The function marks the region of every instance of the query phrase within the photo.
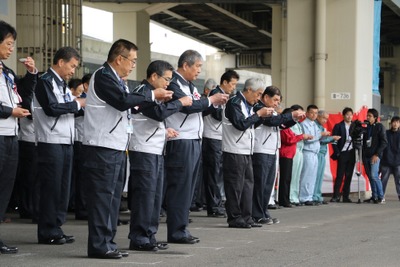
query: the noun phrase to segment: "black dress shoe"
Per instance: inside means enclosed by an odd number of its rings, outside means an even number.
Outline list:
[[[63,235],[63,239],[64,238],[66,242],[64,243],[71,243],[75,242],[75,238],[76,237],[72,236]]]
[[[330,201],[331,202],[338,202],[336,203],[340,202],[340,198],[336,197],[332,197]]]
[[[115,252],[119,252],[120,253],[122,257],[128,257],[129,255],[130,254],[126,251],[122,250],[114,250]]]
[[[110,250],[103,254],[91,254],[87,256],[90,258],[107,259],[118,259],[122,258],[122,257],[121,253],[117,250],[112,251]]]
[[[232,223],[234,224],[229,224],[229,228],[236,228],[247,229],[251,229],[251,225],[246,223]]]
[[[261,227],[262,227],[262,224],[260,223],[259,223],[254,222],[250,223],[250,225],[252,228]]]
[[[11,247],[4,244],[0,247],[0,252],[3,254],[14,254],[18,252],[18,248],[16,247]]]
[[[215,217],[226,218],[226,216],[225,212],[217,211],[216,212],[212,212],[207,214],[208,217]]]
[[[166,243],[162,242],[158,242],[154,244],[159,250],[165,250],[169,248],[169,245]]]
[[[158,251],[158,249],[157,245],[148,243],[144,243],[146,244],[140,245],[130,244],[129,248],[130,250],[145,251],[150,251],[154,252]]]
[[[349,198],[343,198],[342,202],[345,203],[352,203],[352,200]]]
[[[375,202],[378,200],[376,199],[375,199],[371,197],[372,198],[366,199],[362,202],[366,203],[370,203]]]
[[[182,238],[177,240],[167,241],[170,243],[187,244],[195,244],[200,242],[200,239],[193,237],[184,237]]]
[[[268,209],[277,209],[277,206],[274,204],[270,204],[269,206],[268,204]]]
[[[316,204],[312,201],[307,201],[303,203],[305,204],[303,205],[309,206],[313,206]]]
[[[62,245],[66,243],[66,239],[64,237],[60,237],[58,238],[53,238],[43,239],[39,239],[38,242],[40,244],[57,245]]]
[[[118,219],[117,224],[118,226],[125,225],[129,224],[130,222],[129,218],[128,220],[124,220]]]

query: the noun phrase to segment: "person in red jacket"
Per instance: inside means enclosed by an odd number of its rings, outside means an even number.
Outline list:
[[[285,128],[280,131],[281,137],[281,147],[279,152],[280,154],[279,159],[280,171],[279,194],[279,205],[288,208],[292,207],[289,197],[290,191],[290,186],[292,174],[293,157],[295,156],[296,150],[296,143],[302,140],[309,140],[313,138],[311,135],[305,134],[300,134],[296,135],[290,128]],[[286,108],[282,113],[288,113],[294,110],[290,108]]]

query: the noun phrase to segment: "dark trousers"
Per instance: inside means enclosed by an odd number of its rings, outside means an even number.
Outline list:
[[[37,152],[37,147],[34,142],[19,141],[19,157],[18,168],[15,186],[15,191],[17,195],[18,203],[18,210],[21,218],[31,218],[35,221],[39,220],[38,219],[39,208],[40,190],[40,184],[38,179],[37,170],[37,161],[38,157]]]
[[[400,165],[396,166],[388,166],[381,164],[380,167],[381,176],[382,186],[384,194],[385,194],[387,185],[389,178],[390,174],[393,174],[395,183],[396,191],[397,194],[400,201]]]
[[[164,175],[164,159],[162,155],[151,154],[147,153],[129,151],[130,168],[129,185],[128,190],[131,212],[129,240],[131,240],[131,245],[143,245],[147,243],[155,244],[156,242],[155,233],[157,233],[159,222],[159,218],[161,206]]]
[[[223,190],[222,161],[222,141],[214,139],[204,138],[202,142],[202,152],[203,174],[203,180],[204,184],[206,201],[207,205],[207,213],[210,214],[216,212],[224,212],[222,201],[221,191]]]
[[[89,146],[83,146],[84,162],[83,164],[84,168],[85,186],[87,194],[88,228],[89,228],[88,243],[88,255],[104,254],[108,251],[117,249],[117,244],[113,241],[117,231],[117,224],[125,174],[126,158],[125,151],[120,151],[101,147]]]
[[[193,196],[190,209],[191,208],[202,208],[205,201],[204,190],[205,192],[203,181],[203,174],[202,159],[200,155],[199,162],[199,169],[197,178],[194,186],[195,188],[194,189]]]
[[[0,219],[3,219],[13,190],[14,183],[16,178],[16,174],[18,162],[18,151],[19,153],[18,144],[18,140],[16,136],[0,136]]]
[[[78,219],[87,219],[87,212],[86,205],[87,207],[86,198],[86,194],[84,185],[83,168],[83,153],[82,142],[74,142],[74,156],[73,173],[72,177],[74,186],[74,197],[73,202],[74,200],[75,218]]]
[[[279,159],[279,166],[280,166],[279,170],[280,174],[279,191],[279,204],[282,206],[286,206],[290,205],[290,187],[292,174],[293,160],[294,159],[281,157]]]
[[[38,143],[37,149],[38,151],[38,175],[40,182],[40,208],[38,224],[38,239],[58,238],[64,235],[61,227],[65,222],[68,208],[70,185],[72,168],[73,152],[73,146],[65,144],[58,144]]]
[[[275,180],[276,174],[276,155],[265,154],[261,153],[253,153],[252,159],[254,178],[253,202],[252,209],[252,216],[257,220],[264,218],[269,218],[271,217],[268,210],[268,206]]]
[[[252,159],[250,155],[241,155],[223,152],[223,175],[226,201],[225,205],[227,216],[227,220],[228,224],[245,223],[252,223],[252,201],[254,181],[253,172]]]
[[[191,235],[187,228],[189,216],[189,210],[193,195],[197,177],[198,177],[200,156],[201,156],[201,147],[200,140],[194,139],[182,139],[182,140],[167,141],[165,162],[166,170],[166,184],[165,201],[167,212],[167,221],[168,241],[176,241],[182,238],[191,236]]]
[[[352,179],[355,163],[355,150],[353,149],[349,151],[345,151],[341,152],[337,162],[337,168],[336,177],[334,185],[334,190],[333,197],[336,198],[340,197],[340,190],[342,186],[343,180],[344,177],[344,183],[342,191],[343,198],[349,198],[351,181]]]

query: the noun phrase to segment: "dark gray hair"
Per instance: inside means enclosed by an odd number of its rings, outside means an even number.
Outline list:
[[[199,60],[201,60],[202,62],[203,59],[200,53],[194,50],[187,50],[179,57],[178,64],[178,68],[183,67],[184,63],[187,63],[189,67],[193,65]]]

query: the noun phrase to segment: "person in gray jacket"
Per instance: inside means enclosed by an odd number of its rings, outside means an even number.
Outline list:
[[[173,74],[173,79],[167,89],[174,92],[174,100],[186,96],[191,96],[193,102],[191,106],[185,107],[179,112],[173,114],[166,119],[166,126],[179,132],[179,136],[172,138],[167,141],[165,162],[166,170],[166,184],[165,201],[167,212],[168,243],[194,244],[199,242],[199,238],[192,236],[187,227],[189,220],[189,211],[199,170],[201,151],[201,141],[203,129],[203,124],[202,111],[209,109],[213,109],[215,105],[220,105],[226,103],[228,96],[227,94],[216,94],[203,99],[192,82],[200,73],[203,62],[201,54],[193,50],[187,50],[180,57],[178,61],[178,69]]]
[[[74,236],[65,235],[61,227],[66,220],[70,188],[73,154],[74,132],[74,114],[78,112],[86,103],[83,99],[76,98],[72,100],[71,92],[65,81],[71,78],[79,64],[80,57],[77,51],[71,47],[62,47],[55,54],[53,60],[52,65],[38,80],[33,103],[34,110],[33,114],[34,120],[35,136],[37,144],[38,158],[38,173],[40,188],[40,198],[39,205],[40,209],[38,221],[38,243],[43,244],[58,245],[75,242]]]
[[[236,228],[244,228],[261,227],[262,224],[254,222],[252,216],[252,201],[254,181],[253,172],[252,160],[251,156],[254,150],[254,124],[261,122],[263,117],[271,116],[274,110],[273,108],[262,107],[256,112],[253,111],[253,106],[260,98],[263,92],[264,85],[262,80],[251,78],[245,81],[243,92],[239,92],[227,102],[222,119],[222,140],[223,162],[223,175],[226,198],[225,206],[227,214],[227,220],[229,227]]]
[[[19,80],[14,72],[3,63],[3,60],[7,60],[11,55],[15,47],[15,41],[17,37],[17,32],[11,25],[3,21],[0,21],[0,156],[0,220],[4,217],[13,189],[17,169],[18,159],[18,118],[23,118],[30,115],[29,110],[19,106],[21,102],[27,98],[32,99],[32,95],[37,81],[37,71],[34,60],[29,56],[22,61],[25,66],[27,71],[24,77]],[[17,253],[19,248],[8,246],[0,240],[0,253],[4,254]]]
[[[210,217],[226,217],[224,205],[223,204],[221,192],[224,192],[222,172],[222,151],[221,147],[222,133],[222,116],[223,106],[220,106],[211,112],[203,112],[204,120],[204,126],[202,146],[203,178],[207,208],[207,215]],[[219,87],[218,86],[209,93],[210,96],[219,93],[230,95],[235,89],[239,79],[239,75],[234,70],[229,70],[221,76]]]
[[[291,127],[298,120],[306,116],[303,111],[292,111],[291,113],[279,114],[274,111],[272,116],[266,118],[261,122],[255,124],[255,132],[254,153],[252,157],[254,177],[253,206],[252,211],[253,218],[257,223],[266,224],[279,223],[278,218],[272,218],[268,209],[268,204],[275,182],[277,153],[280,146],[280,133],[279,126]],[[254,107],[255,112],[264,107],[276,109],[279,105],[281,101],[281,93],[279,88],[275,86],[269,86],[265,88],[260,100]]]
[[[143,251],[155,251],[168,248],[167,243],[157,243],[155,236],[158,229],[162,198],[162,194],[164,175],[164,160],[163,152],[168,134],[164,122],[165,118],[179,111],[185,106],[190,106],[192,103],[192,98],[188,96],[184,96],[176,100],[162,103],[143,103],[132,109],[133,132],[130,138],[129,151],[130,169],[129,184],[128,191],[131,211],[130,228],[129,238],[130,242],[129,249]],[[173,67],[167,61],[157,60],[150,63],[147,69],[147,76],[140,86],[135,89],[134,92],[141,93],[158,88],[162,88],[166,89],[172,78]]]
[[[133,132],[130,110],[144,102],[171,100],[173,94],[161,87],[154,90],[147,90],[141,93],[130,93],[123,79],[127,77],[136,65],[138,47],[128,40],[118,39],[111,47],[106,61],[91,77],[86,100],[87,104],[85,109],[83,146],[84,162],[83,160],[87,204],[89,233],[88,238],[88,256],[92,258],[117,259],[130,255],[125,251],[119,251],[114,240],[117,230],[117,223],[125,175],[126,155],[125,151],[128,147],[129,134]]]

